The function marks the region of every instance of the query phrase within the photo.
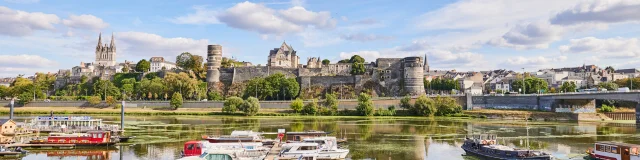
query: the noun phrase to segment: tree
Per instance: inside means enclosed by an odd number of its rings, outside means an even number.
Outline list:
[[[101,98],[97,96],[93,96],[89,97],[87,101],[88,101],[88,102],[91,106],[95,106],[99,104],[100,104],[101,100]]]
[[[338,109],[338,103],[337,96],[334,94],[327,94],[329,93],[325,94],[325,99],[324,106],[330,109],[332,115],[336,113],[337,113]]]
[[[192,56],[193,55],[188,52],[184,52],[182,53],[176,57],[176,66],[177,66],[185,70],[190,70],[193,65],[193,61],[191,60]]]
[[[17,103],[21,105],[23,105],[27,104],[33,100],[33,95],[27,92],[25,92],[20,94],[19,94],[17,98],[19,99]]]
[[[244,64],[241,62],[237,62],[236,60],[225,57],[223,57],[221,63],[221,68],[228,68],[241,66]]]
[[[183,99],[181,94],[176,92],[174,94],[173,92],[172,98],[170,102],[170,105],[172,109],[177,110],[178,108],[182,107],[183,103]]]
[[[228,99],[224,102],[224,106],[222,110],[222,111],[226,113],[235,113],[239,107],[240,109],[244,103],[244,100],[241,98],[233,96],[234,97],[226,98]]]
[[[111,106],[116,103],[116,101],[114,97],[112,96],[107,96],[105,101],[108,106]]]
[[[302,113],[306,114],[307,115],[315,115],[317,113],[318,109],[317,100],[315,99],[313,99],[313,101],[304,105],[303,110],[302,108]]]
[[[223,100],[223,96],[219,93],[216,91],[209,91],[207,94],[208,101],[209,100],[215,101],[219,101]]]
[[[598,84],[598,85],[599,88],[603,88],[608,90],[610,91],[614,91],[618,89],[618,87],[619,89],[618,84],[611,82],[602,82]]]
[[[435,99],[435,103],[437,110],[436,115],[441,116],[449,115],[454,114],[461,113],[462,111],[462,106],[458,104],[457,104],[456,100],[450,97],[438,97]]]
[[[529,78],[525,78],[524,86],[524,90],[525,90],[527,94],[538,93],[539,91],[543,91],[547,89],[548,88],[548,84],[545,80],[535,77],[527,77]],[[512,87],[514,91],[518,91],[518,90],[522,89],[523,85],[521,84],[523,83],[522,80],[517,80],[512,83]]]
[[[3,100],[7,97],[9,96],[9,91],[12,90],[8,87],[3,85],[0,85],[0,99],[4,99]]]
[[[186,97],[191,97],[195,94],[199,84],[199,80],[196,79],[191,77],[185,73],[184,72],[178,73],[174,73],[168,72],[164,78],[164,82],[166,86],[168,91],[181,93],[181,96]]]
[[[292,101],[291,105],[290,103],[290,108],[296,113],[300,113],[298,112],[302,111],[304,104],[302,100],[302,99],[297,98],[296,100]]]
[[[126,65],[120,70],[124,73],[129,73],[129,69],[128,65]]]
[[[252,116],[258,113],[258,112],[260,108],[260,104],[258,99],[254,97],[249,97],[244,103],[242,106],[242,111],[246,114],[244,115]]]
[[[565,82],[560,86],[560,90],[564,92],[575,92],[577,88],[576,84],[572,81],[570,82]]]
[[[416,114],[424,116],[433,116],[436,112],[437,114],[437,108],[436,108],[434,100],[433,100],[429,98],[424,95],[422,95],[416,99],[414,106],[414,111],[416,111]]]
[[[557,91],[555,87],[551,87],[549,90],[549,93],[557,93]]]
[[[368,94],[364,93],[360,93],[360,94],[358,97],[358,104],[356,108],[357,112],[361,115],[368,116],[373,116],[374,112],[373,102],[372,102],[371,98]]]
[[[257,77],[252,79],[247,82],[243,93],[243,97],[255,96],[259,99],[264,100],[274,100],[293,99],[297,97],[299,93],[299,84],[295,78],[287,78],[284,74],[276,73],[263,78],[261,77]]]
[[[94,95],[96,95],[106,99],[106,96],[109,96],[119,97],[121,94],[120,90],[110,81],[106,80],[99,80],[93,83],[93,90],[95,91]]]
[[[349,63],[364,63],[365,61],[365,59],[358,55],[354,55],[349,59]]]
[[[356,75],[361,75],[365,73],[366,71],[364,64],[364,63],[357,62],[352,64],[352,70],[350,72],[351,74]]]
[[[323,59],[322,62],[323,65],[329,65],[330,64],[330,60],[326,59]]]
[[[144,59],[140,60],[136,65],[136,71],[139,72],[148,72],[150,69],[150,62]]]
[[[608,66],[604,69],[609,73],[615,73],[615,69],[611,66]]]
[[[338,63],[350,63],[349,60],[350,59],[345,59],[338,61]]]
[[[400,101],[400,107],[404,109],[410,110],[414,107],[413,106],[410,102],[411,101],[411,97],[407,96],[403,97]]]

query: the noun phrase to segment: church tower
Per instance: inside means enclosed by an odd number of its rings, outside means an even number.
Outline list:
[[[111,66],[115,66],[116,64],[115,60],[116,58],[116,52],[115,39],[113,33],[111,39],[110,44],[108,47],[106,42],[103,47],[102,40],[101,33],[100,33],[97,46],[96,45],[95,56],[96,56],[95,63],[96,65]]]
[[[428,73],[430,70],[427,57],[427,54],[425,54],[423,68],[424,66],[424,73]]]

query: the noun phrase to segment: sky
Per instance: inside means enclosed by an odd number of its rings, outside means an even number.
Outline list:
[[[170,61],[183,52],[206,56],[206,45],[219,44],[223,46],[223,56],[265,65],[270,50],[279,47],[284,41],[295,49],[303,64],[311,57],[318,57],[336,62],[357,54],[371,62],[378,58],[390,57],[427,56],[431,69],[466,71],[476,71],[500,69],[535,71],[542,68],[572,67],[593,64],[603,67],[612,66],[617,69],[640,67],[640,26],[640,1],[618,0],[583,1],[579,0],[465,0],[459,1],[437,0],[362,0],[259,0],[253,1],[207,0],[174,1],[164,0],[61,1],[55,0],[0,0],[0,77],[13,77],[19,74],[32,75],[36,72],[56,72],[60,69],[69,69],[83,62],[93,62],[99,33],[103,34],[103,43],[109,43],[111,35],[115,37],[118,62],[130,61],[134,62],[156,56],[161,56]]]

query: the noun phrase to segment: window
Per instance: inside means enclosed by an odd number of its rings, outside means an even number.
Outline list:
[[[618,154],[618,149],[617,151],[618,147],[616,146],[612,146],[611,149],[611,153]]]
[[[98,136],[98,138],[102,138],[102,134],[97,134]]]
[[[210,154],[206,156],[206,160],[232,160],[232,159],[229,155],[223,154]]]

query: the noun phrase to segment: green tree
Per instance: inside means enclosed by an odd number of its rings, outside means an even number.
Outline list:
[[[303,100],[302,100],[298,98],[297,99],[291,102],[290,107],[295,113],[300,113],[298,112],[302,111],[304,105]]]
[[[450,97],[438,97],[435,99],[435,103],[437,110],[436,115],[441,116],[449,115],[454,114],[461,113],[462,111],[462,106],[458,104],[457,103],[455,99]]]
[[[608,66],[604,69],[609,73],[615,73],[615,69],[611,66]]]
[[[433,116],[436,112],[437,114],[437,108],[435,105],[435,101],[429,98],[424,95],[422,95],[416,99],[414,106],[414,111],[418,112],[416,114],[424,116]]]
[[[332,115],[336,114],[338,110],[338,106],[339,102],[338,103],[337,96],[334,94],[327,94],[329,93],[325,94],[325,99],[324,106],[330,109],[331,115]]]
[[[356,108],[357,112],[361,115],[368,116],[373,116],[374,112],[373,101],[372,103],[371,97],[367,94],[363,93],[360,93],[359,97],[358,95],[358,104]]]
[[[259,100],[257,98],[253,97],[248,97],[250,98],[247,98],[242,106],[242,110],[245,114],[246,115],[251,116],[255,115],[259,112],[260,106]]]
[[[349,63],[364,63],[365,61],[365,59],[358,55],[354,55],[349,59]]]
[[[357,62],[352,64],[352,71],[351,69],[350,74],[357,75],[363,75],[366,71],[364,64],[365,63],[361,63]]]
[[[413,106],[410,101],[411,101],[411,97],[410,96],[407,96],[403,97],[400,101],[400,107],[407,110],[411,110],[413,107]]]
[[[99,104],[100,104],[101,100],[101,98],[97,96],[93,96],[89,97],[87,101],[88,101],[88,102],[91,106],[95,106]]]
[[[27,104],[33,100],[33,95],[29,93],[25,92],[20,94],[19,94],[17,98],[19,99],[17,103],[21,105],[23,105]]]
[[[222,95],[216,91],[209,91],[207,94],[208,100],[215,101],[220,101],[224,99]]]
[[[575,92],[577,88],[576,84],[572,81],[570,82],[565,82],[560,86],[560,90],[564,92]]]
[[[110,81],[106,80],[99,80],[93,83],[93,90],[95,91],[94,95],[96,95],[106,99],[106,96],[109,96],[120,97],[121,93],[119,89]]]
[[[85,75],[82,75],[80,79],[80,83],[86,83],[88,79],[89,78]]]
[[[185,70],[189,70],[192,69],[193,64],[194,66],[192,59],[193,55],[188,52],[184,52],[182,53],[176,57],[176,66],[177,66]]]
[[[538,93],[539,91],[543,91],[547,89],[548,88],[548,84],[545,80],[535,77],[526,77],[525,80],[524,90],[525,90],[527,94]],[[516,80],[518,81],[514,81],[512,84],[514,91],[518,91],[518,90],[522,89],[522,80]]]
[[[150,62],[144,59],[140,60],[136,65],[136,71],[139,72],[148,72],[150,69]]]
[[[170,102],[170,107],[171,105],[172,109],[176,110],[181,107],[182,107],[183,103],[183,99],[181,94],[176,92],[174,94],[173,92],[172,98]]]
[[[350,59],[345,59],[338,61],[338,63],[350,63],[349,60]]]
[[[326,59],[323,59],[322,62],[323,65],[329,65],[330,64],[330,60]]]
[[[0,99],[4,100],[5,98],[9,96],[11,88],[8,87],[3,85],[0,85]]]
[[[549,93],[557,93],[557,91],[555,87],[551,87],[549,90]]]
[[[255,96],[259,99],[264,100],[276,100],[293,99],[297,97],[299,93],[299,84],[295,78],[287,78],[284,74],[276,73],[263,78],[261,77],[257,77],[252,79],[247,82],[243,93],[243,97]]]
[[[618,89],[618,87],[619,89],[618,84],[611,82],[602,82],[598,84],[598,85],[599,88],[603,88],[608,90],[610,91],[614,91]]]
[[[172,73],[170,72],[165,75],[164,81],[168,91],[181,93],[181,96],[186,97],[193,97],[197,91],[199,83],[199,80],[191,77],[185,73],[184,72],[178,73]]]
[[[128,65],[126,65],[120,70],[124,73],[129,73],[129,69]]]
[[[307,115],[315,115],[317,113],[318,109],[317,100],[315,99],[313,99],[313,101],[304,105],[303,110],[302,108],[302,113],[306,114]]]
[[[223,112],[228,113],[235,113],[239,107],[240,109],[244,103],[244,100],[241,98],[233,96],[234,97],[227,98],[227,99],[224,103]]]

